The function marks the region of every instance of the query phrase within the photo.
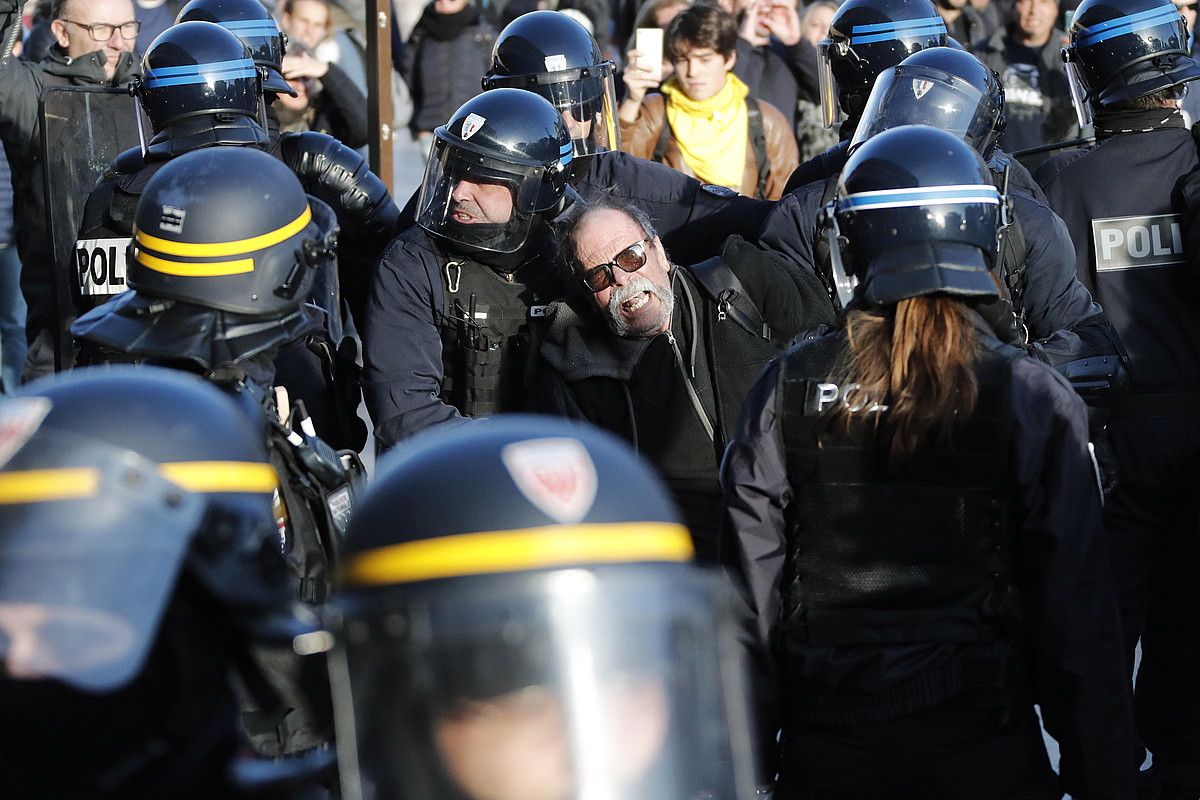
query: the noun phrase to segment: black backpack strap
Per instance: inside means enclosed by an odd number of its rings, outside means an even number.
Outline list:
[[[1023,297],[1026,286],[1026,268],[1027,246],[1019,218],[1014,214],[1009,225],[1005,228],[1000,247],[1000,253],[1004,279],[1014,312],[1019,320],[1024,321]]]
[[[773,332],[763,319],[759,310],[752,301],[740,280],[722,257],[717,256],[686,268],[700,286],[718,305],[718,315],[726,314],[753,335],[772,340]]]
[[[832,287],[831,255],[829,246],[824,230],[818,229],[815,242],[813,243],[814,269],[828,287]],[[834,172],[826,176],[824,190],[820,202],[819,209],[823,209],[836,198],[839,172]],[[841,308],[836,293],[831,291],[836,307]]]
[[[746,101],[748,120],[748,134],[755,158],[758,172],[755,199],[766,199],[766,188],[771,166],[767,152],[766,141],[763,119],[760,105],[755,98],[748,95]]]

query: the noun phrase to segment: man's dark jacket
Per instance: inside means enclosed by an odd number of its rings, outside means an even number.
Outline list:
[[[732,236],[721,256],[748,296],[739,301],[722,290],[715,297],[688,268],[673,268],[674,314],[670,332],[645,339],[619,339],[594,310],[592,298],[551,304],[552,320],[539,351],[543,368],[529,395],[532,410],[583,419],[622,436],[657,466],[669,485],[694,536],[701,560],[715,560],[721,497],[717,474],[721,456],[735,427],[745,393],[768,361],[794,336],[804,330],[834,321],[834,310],[815,274],[806,284],[795,280],[787,264]],[[770,337],[741,323],[727,305],[749,301],[771,331]]]
[[[27,336],[31,343],[38,333],[51,330],[52,308],[50,274],[52,260],[45,213],[44,166],[41,150],[41,129],[39,121],[39,102],[43,86],[105,86],[103,52],[97,51],[73,60],[68,59],[59,47],[52,47],[47,58],[34,65],[10,55],[12,42],[20,32],[20,5],[13,0],[0,0],[0,38],[5,56],[0,59],[0,137],[12,169],[17,246],[22,264],[21,288],[28,305]],[[132,54],[123,55],[112,84],[125,86],[140,69]],[[132,128],[136,123],[130,117],[126,122]]]

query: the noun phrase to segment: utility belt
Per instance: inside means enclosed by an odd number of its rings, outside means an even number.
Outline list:
[[[365,477],[365,470],[356,453],[350,450],[336,451],[316,435],[302,401],[298,401],[285,421],[271,419],[270,456],[280,480],[276,517],[282,554],[296,577],[298,598],[308,604],[323,604],[330,595],[338,547],[347,530],[357,491]],[[277,399],[286,404],[286,393],[277,388]]]
[[[1139,418],[1143,419],[1166,418],[1200,418],[1200,390],[1187,392],[1132,393],[1112,398],[1112,414],[1114,418]]]

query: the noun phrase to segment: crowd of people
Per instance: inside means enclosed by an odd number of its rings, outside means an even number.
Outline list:
[[[642,798],[1200,800],[1200,315],[1196,314],[1200,168],[1186,90],[1200,75],[1191,53],[1194,5],[1180,0],[1084,0],[1069,10],[1050,0],[818,0],[429,2],[395,48],[426,166],[417,192],[397,199],[369,168],[361,54],[324,0],[55,1],[47,7],[0,0],[0,134],[12,183],[0,268],[0,797],[565,800]]]

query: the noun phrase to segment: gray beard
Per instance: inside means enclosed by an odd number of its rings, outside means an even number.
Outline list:
[[[673,312],[674,296],[670,288],[661,286],[640,275],[633,275],[627,284],[612,291],[606,310],[605,318],[611,330],[618,336],[625,338],[644,338],[659,331],[668,325]],[[631,326],[620,313],[619,306],[644,291],[648,291],[660,301],[661,314],[640,323],[636,328]]]

